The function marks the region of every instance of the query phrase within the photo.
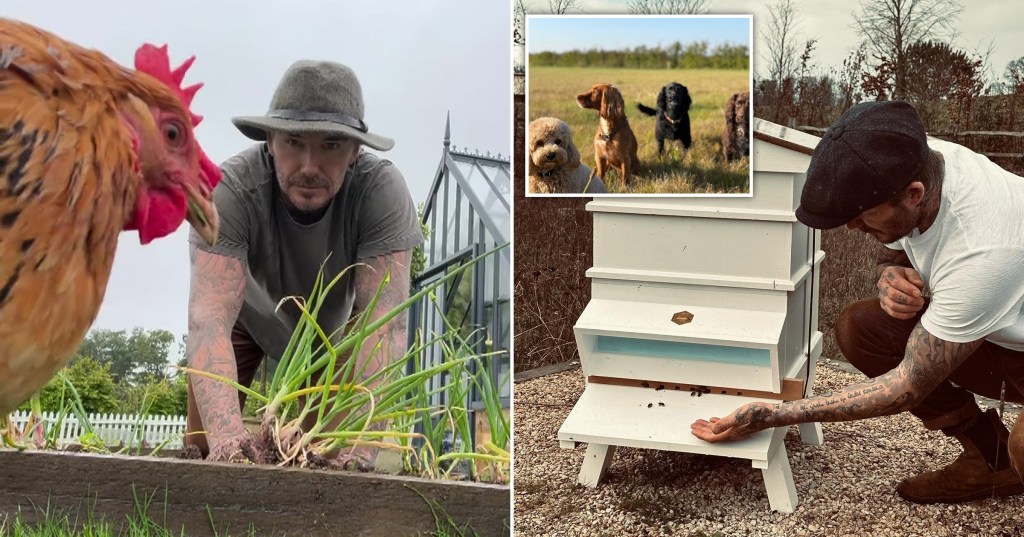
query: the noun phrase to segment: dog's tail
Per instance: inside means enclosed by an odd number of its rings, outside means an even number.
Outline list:
[[[655,109],[646,106],[640,103],[637,103],[637,106],[640,112],[649,116],[656,116],[658,111]]]

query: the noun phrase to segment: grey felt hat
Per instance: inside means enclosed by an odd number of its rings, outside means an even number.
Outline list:
[[[386,151],[393,147],[394,140],[370,132],[364,120],[364,105],[361,86],[354,72],[345,65],[328,61],[301,60],[292,64],[283,76],[274,93],[267,113],[263,116],[241,116],[232,118],[233,124],[246,136],[254,140],[263,141],[267,140],[267,131],[306,132],[333,134],[352,138],[374,149]]]

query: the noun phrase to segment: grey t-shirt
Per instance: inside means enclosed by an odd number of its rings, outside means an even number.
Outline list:
[[[272,359],[277,360],[286,348],[301,313],[289,300],[278,310],[280,299],[290,296],[308,297],[322,264],[325,284],[346,268],[361,260],[411,248],[424,242],[414,204],[403,176],[391,162],[361,150],[354,167],[349,169],[338,193],[332,200],[324,216],[316,223],[303,225],[293,219],[281,200],[272,159],[264,142],[246,149],[222,164],[223,178],[214,191],[214,201],[220,217],[220,233],[216,244],[210,248],[192,229],[189,241],[205,251],[237,258],[244,262],[248,276],[244,300],[238,321]],[[353,309],[354,291],[353,270],[349,270],[328,295],[316,320],[329,335],[346,323]]]

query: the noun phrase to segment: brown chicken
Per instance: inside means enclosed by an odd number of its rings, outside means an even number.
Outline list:
[[[0,430],[9,412],[46,384],[74,353],[97,315],[106,288],[120,231],[137,229],[142,245],[173,232],[187,219],[207,242],[216,242],[219,221],[210,197],[221,173],[200,149],[192,129],[201,119],[188,109],[199,84],[183,89],[180,84],[194,57],[172,72],[165,47],[144,45],[136,51],[135,70],[122,67],[98,51],[88,50],[28,24],[0,18]]]

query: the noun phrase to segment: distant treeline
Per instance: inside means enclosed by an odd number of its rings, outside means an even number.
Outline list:
[[[613,50],[605,50],[593,48],[585,51],[575,50],[560,53],[552,52],[542,52],[530,54],[529,61],[531,66],[587,67],[657,69],[749,69],[749,50],[747,45],[721,44],[710,51],[707,41],[695,42],[685,45],[678,41],[664,48],[640,46],[631,49]]]

